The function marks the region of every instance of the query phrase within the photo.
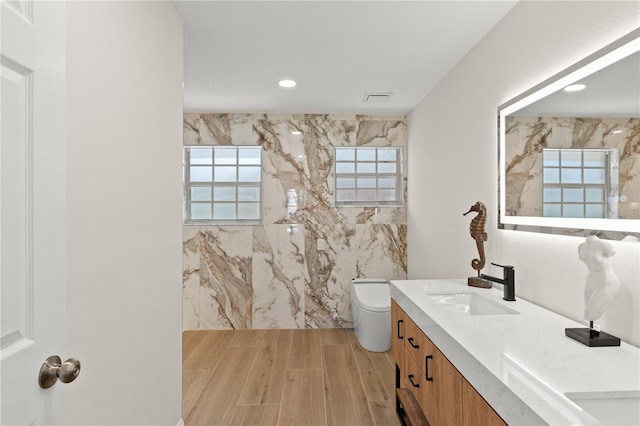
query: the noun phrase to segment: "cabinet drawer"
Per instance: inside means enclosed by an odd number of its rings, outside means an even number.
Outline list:
[[[404,363],[401,369],[401,386],[410,389],[419,403],[423,402],[423,391],[425,386],[424,377],[416,362],[410,354],[406,353],[404,357]],[[424,410],[424,407],[420,407]]]
[[[423,338],[424,340],[424,335],[417,325],[408,317],[406,317],[405,322],[405,333],[404,346],[407,354],[409,354],[416,362],[420,367],[421,363],[421,355],[424,347]]]

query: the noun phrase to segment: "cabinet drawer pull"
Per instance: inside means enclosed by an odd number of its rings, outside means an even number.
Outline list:
[[[430,376],[429,373],[429,362],[430,358],[432,361],[433,357],[432,355],[427,355],[429,356],[425,356],[425,379],[428,381],[433,381],[433,376]]]
[[[410,337],[408,340],[410,344],[414,349],[418,349],[419,347],[419,345],[414,344],[413,339],[413,337]]]
[[[414,387],[418,388],[421,385],[418,383],[414,383],[413,379],[414,375],[413,374],[409,374],[411,375],[408,375],[409,380]]]
[[[397,338],[402,339],[404,339],[404,336],[401,336],[400,325],[405,321],[401,320],[398,320],[397,323]]]

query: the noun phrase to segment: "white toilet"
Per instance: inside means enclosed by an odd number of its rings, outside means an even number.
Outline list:
[[[353,279],[351,289],[351,304],[355,333],[361,346],[368,351],[377,352],[384,352],[390,350],[391,340],[391,303],[389,283],[386,279]]]

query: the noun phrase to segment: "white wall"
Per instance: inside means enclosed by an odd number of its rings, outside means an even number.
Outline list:
[[[497,107],[501,104],[637,27],[640,22],[640,2],[616,2],[521,1],[479,42],[409,115],[409,144],[408,245],[409,278],[467,277],[475,274],[469,263],[478,254],[469,232],[470,216],[461,216],[478,199],[487,205],[488,213],[487,261],[516,265],[516,292],[518,296],[582,322],[584,286],[587,268],[577,258],[577,246],[582,242],[582,238],[497,230]],[[613,241],[617,253],[613,261],[614,267],[624,286],[610,308],[599,321],[604,329],[637,346],[640,345],[640,244]],[[482,272],[500,275],[498,269],[489,265]]]
[[[67,2],[68,151],[68,352],[82,361],[82,371],[78,380],[67,387],[67,424],[176,425],[181,417],[181,197],[182,93],[182,21],[170,2]]]

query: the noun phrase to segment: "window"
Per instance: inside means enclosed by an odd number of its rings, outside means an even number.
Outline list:
[[[618,175],[611,173],[611,157],[616,153],[606,149],[543,149],[543,217],[595,218],[607,218],[609,191],[612,181]]]
[[[223,223],[259,223],[261,216],[261,148],[252,146],[231,146],[217,147],[191,146],[185,148],[184,162],[186,223],[212,222]]]
[[[372,147],[344,148],[336,148],[335,155],[335,175],[336,181],[335,206],[401,206],[403,201],[402,148]]]

